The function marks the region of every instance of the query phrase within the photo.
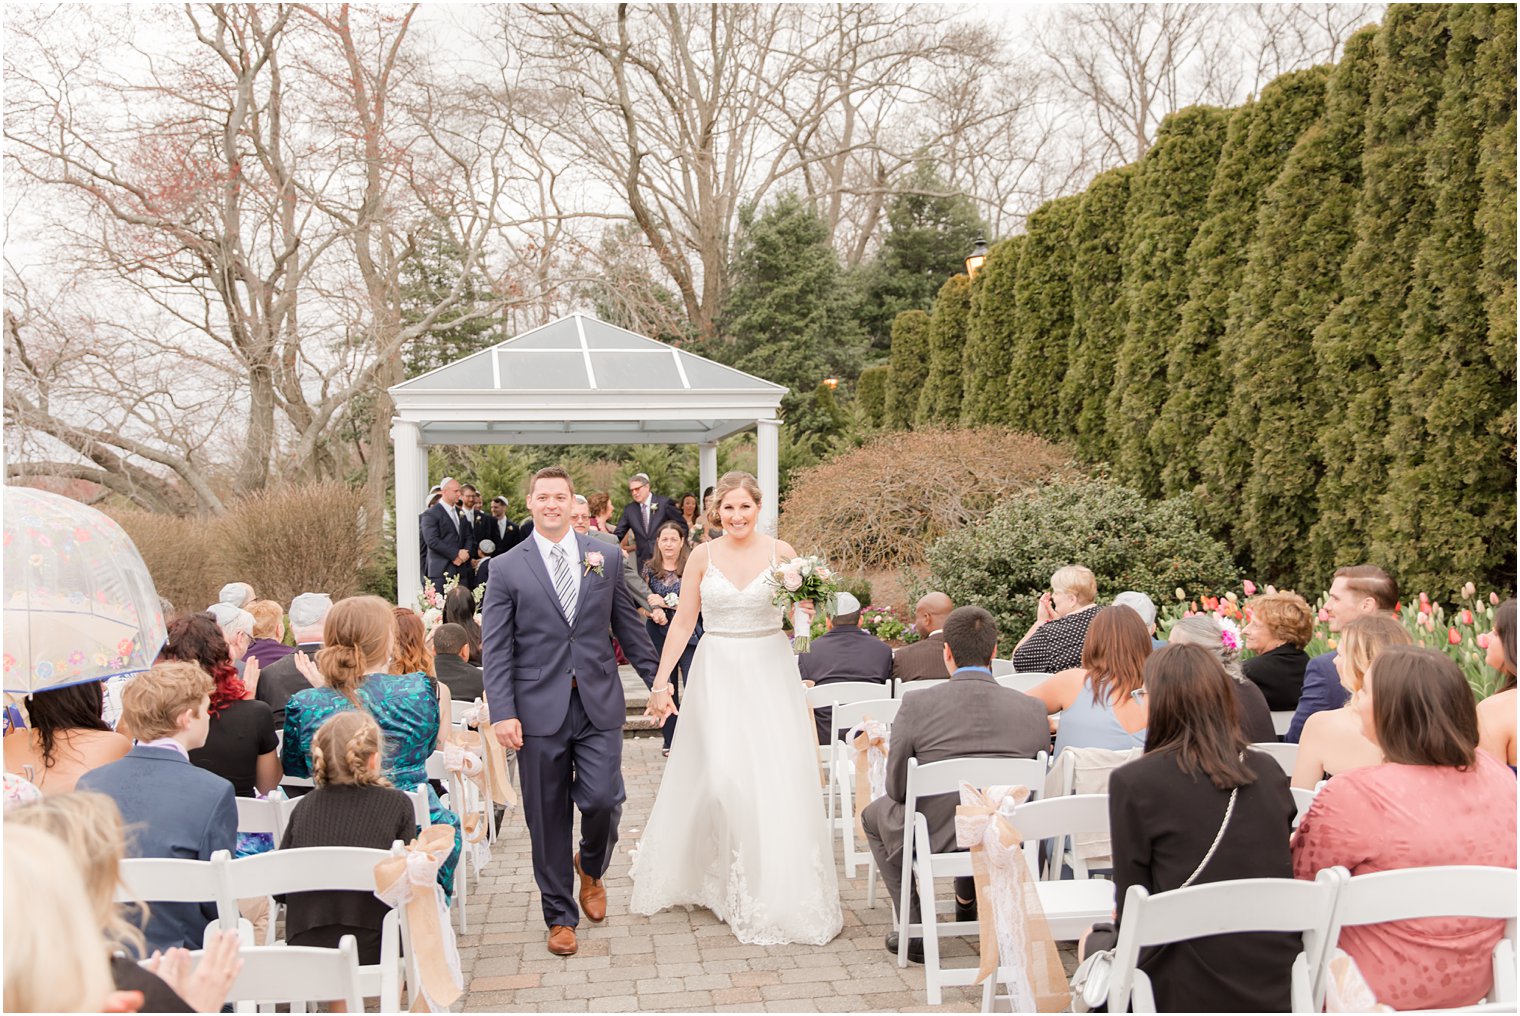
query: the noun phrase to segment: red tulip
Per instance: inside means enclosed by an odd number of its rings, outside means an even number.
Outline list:
[[[1459,645],[1461,641],[1461,637],[1456,628],[1451,626],[1448,631],[1448,640],[1450,645]]]

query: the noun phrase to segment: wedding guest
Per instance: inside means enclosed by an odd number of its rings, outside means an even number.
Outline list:
[[[709,542],[723,535],[720,522],[713,510],[713,500],[714,486],[709,486],[702,492],[702,508],[699,520],[700,527],[693,539],[694,543]]]
[[[322,632],[325,619],[332,606],[332,599],[327,593],[304,592],[294,597],[290,604],[289,617],[296,651],[311,657],[322,647]],[[283,728],[285,705],[291,695],[311,687],[291,655],[265,668],[261,668],[255,691],[256,698],[270,706],[277,729]]]
[[[1243,675],[1260,688],[1271,711],[1295,710],[1300,698],[1306,669],[1310,661],[1304,649],[1314,634],[1314,614],[1306,601],[1295,592],[1264,594],[1249,601],[1251,617],[1244,630],[1246,645],[1256,655],[1242,664]]]
[[[280,604],[270,600],[254,600],[246,609],[253,619],[252,637],[244,658],[257,659],[261,670],[296,652],[295,647],[283,644],[284,630],[284,612]]]
[[[884,796],[870,803],[862,812],[862,823],[868,843],[897,913],[901,913],[902,852],[908,760],[915,757],[920,765],[957,757],[1033,758],[1050,744],[1045,711],[1039,702],[1015,690],[1002,687],[993,679],[990,668],[999,635],[994,617],[981,607],[968,606],[955,609],[944,622],[943,663],[952,674],[949,682],[904,696],[892,726]],[[942,852],[956,849],[954,822],[956,794],[920,798],[917,810],[926,817],[933,851]],[[957,920],[975,919],[975,894],[969,879],[956,879]],[[922,963],[922,942],[911,940],[908,958]],[[918,920],[917,891],[910,896],[910,923]],[[888,936],[887,950],[897,952],[897,935]]]
[[[690,549],[685,533],[677,522],[668,521],[661,524],[656,534],[654,556],[643,568],[642,577],[649,590],[645,600],[649,613],[646,625],[657,656],[663,652],[667,627],[682,589],[682,579]],[[679,685],[688,677],[703,629],[700,616],[678,663],[679,679],[674,669],[669,676],[673,704],[679,707],[680,699]],[[669,756],[678,716],[670,716],[662,726],[663,754]]]
[[[1112,606],[1128,606],[1137,613],[1145,624],[1154,649],[1166,646],[1166,641],[1156,637],[1156,626],[1157,608],[1149,596],[1139,591],[1125,591],[1115,595]]]
[[[481,519],[475,534],[477,549],[482,560],[502,554],[516,546],[521,537],[519,527],[509,516],[509,501],[505,496],[497,495],[491,499],[489,506],[489,516]]]
[[[1493,626],[1486,649],[1486,664],[1502,676],[1499,689],[1477,705],[1480,734],[1479,747],[1514,770],[1516,762],[1516,600],[1510,599],[1500,604],[1495,613]]]
[[[1201,646],[1214,654],[1232,680],[1232,690],[1236,698],[1243,735],[1252,743],[1277,742],[1277,736],[1263,692],[1245,677],[1240,662],[1242,640],[1238,631],[1225,629],[1213,616],[1199,614],[1179,619],[1169,631],[1169,644],[1191,644]]]
[[[443,623],[457,624],[465,631],[469,647],[469,662],[479,668],[481,660],[481,630],[476,618],[477,607],[473,592],[462,586],[457,586],[445,596],[442,617]]]
[[[914,629],[920,636],[919,641],[894,650],[891,677],[900,682],[928,679],[942,679],[949,676],[944,659],[944,624],[955,608],[950,598],[942,592],[932,591],[921,597],[915,606]]]
[[[694,493],[686,493],[681,496],[680,503],[680,513],[689,533],[698,521],[698,499]]]
[[[670,500],[652,494],[648,475],[641,472],[630,478],[628,488],[632,500],[624,509],[620,520],[614,530],[614,535],[621,541],[628,532],[633,532],[636,549],[636,559],[639,567],[654,555],[654,537],[663,521],[674,521],[679,525],[684,536],[688,530],[679,510]]]
[[[243,608],[257,598],[256,594],[252,586],[245,582],[231,582],[223,586],[219,592],[218,601],[238,608]]]
[[[469,662],[470,645],[467,633],[461,625],[447,622],[440,625],[432,634],[434,657],[433,662],[437,678],[448,690],[452,701],[470,703],[483,696],[483,678],[481,668]]]
[[[234,851],[238,824],[234,788],[226,779],[191,764],[189,754],[204,745],[210,724],[210,705],[215,683],[198,664],[186,662],[162,662],[132,680],[123,691],[123,716],[138,742],[124,758],[85,774],[78,782],[78,789],[103,793],[113,799],[129,832],[129,856],[207,860],[218,850]],[[149,949],[200,948],[206,926],[218,918],[214,903],[162,903],[152,905],[144,931]]]
[[[410,842],[418,833],[411,798],[393,787],[383,774],[381,729],[366,712],[351,710],[330,715],[312,739],[312,771],[316,789],[299,799],[289,817],[279,849],[333,846],[389,850],[394,841]],[[286,905],[286,940],[289,945],[335,948],[345,934],[355,936],[361,965],[380,963],[382,925],[391,908],[371,893],[352,891],[314,891],[290,894],[282,900]]]
[[[1477,714],[1471,689],[1456,663],[1439,651],[1409,646],[1389,646],[1374,659],[1356,703],[1365,734],[1383,751],[1386,763],[1338,774],[1317,793],[1293,840],[1294,875],[1311,880],[1322,869],[1340,864],[1352,874],[1454,864],[1516,867],[1516,797],[1514,776],[1489,754],[1478,750]],[[1506,928],[1503,920],[1452,917],[1390,922],[1343,928],[1338,943],[1355,961],[1379,1002],[1399,1009],[1448,1009],[1478,1003],[1491,987],[1491,952]]]
[[[609,492],[597,491],[587,495],[587,505],[591,518],[589,525],[591,531],[598,532],[610,532],[612,528],[610,522],[613,512]]]
[[[142,992],[144,1012],[219,1012],[239,965],[237,934],[220,931],[213,936],[215,941],[193,973],[188,967],[188,952],[182,950],[184,962],[156,955],[143,965],[129,957],[146,953],[142,931],[123,916],[115,901],[126,844],[120,813],[114,802],[103,794],[83,792],[56,796],[6,815],[6,830],[22,827],[37,828],[58,838],[82,876],[82,884],[98,929],[104,933],[103,947],[116,990]]]
[[[1149,734],[1143,755],[1111,772],[1108,788],[1116,910],[1114,923],[1096,925],[1083,942],[1083,954],[1115,945],[1129,887],[1140,884],[1153,895],[1184,886],[1253,878],[1288,878],[1294,871],[1287,838],[1296,811],[1285,774],[1268,754],[1249,750],[1241,729],[1232,681],[1212,651],[1190,644],[1171,644],[1149,656],[1143,671],[1149,702]],[[1248,933],[1205,937],[1141,951],[1138,967],[1149,976],[1160,1012],[1286,1012],[1290,1006],[1290,971],[1302,944],[1297,934]]]
[[[419,669],[418,648],[393,650],[393,643],[404,641],[398,633],[398,618],[407,613],[413,633],[403,638],[425,652],[420,620],[413,611],[393,607],[377,596],[355,596],[337,602],[328,616],[324,634],[325,644],[313,663],[301,663],[315,687],[295,695],[287,702],[283,750],[285,773],[308,778],[311,772],[311,743],[318,729],[332,714],[355,709],[372,715],[387,738],[383,774],[397,788],[427,787],[432,822],[455,826],[455,846],[439,870],[438,881],[449,895],[460,851],[459,818],[442,805],[426,777],[426,761],[437,745],[439,732],[453,725],[448,689]]]
[[[1060,714],[1053,758],[1069,747],[1122,751],[1146,745],[1148,714],[1144,685],[1144,667],[1152,652],[1150,637],[1140,616],[1131,608],[1110,605],[1095,612],[1083,646],[1081,666],[1059,672],[1033,688],[1029,694],[1042,704],[1049,715]]]
[[[1342,682],[1351,695],[1346,705],[1338,709],[1321,711],[1310,716],[1303,729],[1292,779],[1293,786],[1311,790],[1330,776],[1383,762],[1383,751],[1363,733],[1358,700],[1362,693],[1366,675],[1376,657],[1387,648],[1413,644],[1408,631],[1392,617],[1368,615],[1352,620],[1344,627],[1334,664]]]
[[[1019,642],[1011,658],[1015,668],[1019,672],[1052,673],[1081,666],[1082,651],[1088,628],[1096,612],[1096,578],[1090,570],[1080,565],[1067,565],[1052,574],[1050,591],[1041,594],[1037,610],[1037,619]]]
[[[1373,565],[1359,565],[1339,568],[1335,573],[1325,606],[1331,633],[1339,633],[1353,618],[1368,614],[1391,616],[1398,602],[1398,584],[1382,569]],[[1312,658],[1305,668],[1303,686],[1293,719],[1283,738],[1284,742],[1297,743],[1308,717],[1319,711],[1338,708],[1345,704],[1348,695],[1334,667],[1335,649]]]
[[[887,685],[890,680],[893,661],[892,649],[878,638],[860,627],[861,605],[857,597],[841,590],[827,606],[825,620],[827,631],[812,643],[810,651],[797,657],[801,677],[815,686],[844,682],[875,682],[883,685],[881,698],[891,698],[891,692]],[[824,706],[813,710],[819,745],[828,744],[831,733],[832,707]]]
[[[389,669],[392,674],[419,674],[429,678],[435,678],[434,655],[427,642],[425,627],[420,616],[411,608],[398,606],[393,608],[395,624],[393,648]]]
[[[588,499],[576,494],[571,509],[571,526],[576,532],[612,546],[619,546],[618,539],[605,524],[601,530],[593,528],[592,501],[598,496],[594,494]],[[624,583],[636,604],[640,605],[641,612],[647,614],[647,606],[651,592],[633,553],[624,553],[622,557]],[[611,517],[610,506],[605,508],[604,522]]]
[[[461,503],[462,486],[451,476],[442,481],[440,500],[422,514],[420,524],[426,555],[424,574],[439,594],[443,593],[449,578],[464,579],[464,570],[473,556],[474,542],[474,519]]]
[[[158,658],[162,661],[183,661],[196,664],[215,681],[210,703],[210,723],[204,745],[191,750],[188,757],[193,764],[231,782],[238,797],[254,797],[256,792],[267,793],[277,787],[282,776],[272,711],[268,705],[251,697],[232,665],[228,648],[219,628],[206,613],[179,618],[169,626],[168,636]]]
[[[86,772],[124,757],[131,748],[131,739],[112,730],[103,719],[104,696],[101,681],[90,682],[34,692],[24,700],[30,725],[4,737],[3,747],[5,771],[27,779],[47,794],[66,793],[74,789],[78,779]]]

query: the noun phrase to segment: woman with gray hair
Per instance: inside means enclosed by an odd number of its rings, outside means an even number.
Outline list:
[[[1209,649],[1223,666],[1231,681],[1240,715],[1241,731],[1250,743],[1271,742],[1278,739],[1272,723],[1271,713],[1261,689],[1245,677],[1241,665],[1242,636],[1233,625],[1227,629],[1214,617],[1204,614],[1194,614],[1180,619],[1172,625],[1168,637],[1169,644],[1190,644]]]

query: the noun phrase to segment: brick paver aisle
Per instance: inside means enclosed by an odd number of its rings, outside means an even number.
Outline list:
[[[709,912],[678,909],[647,917],[629,915],[629,849],[638,841],[665,763],[658,738],[642,737],[625,741],[624,771],[629,797],[622,820],[618,860],[608,874],[608,919],[603,925],[580,924],[578,955],[563,960],[545,951],[545,930],[532,877],[526,830],[517,816],[511,817],[480,880],[470,880],[470,933],[459,938],[466,985],[465,1011],[637,1011],[644,1010],[793,1011],[926,1010],[922,967],[899,968],[882,943],[890,925],[886,894],[879,891],[875,909],[866,907],[866,868],[850,881],[840,872],[845,929],[827,946],[742,946]],[[937,1011],[974,1011],[980,1008],[980,989],[951,988]],[[970,947],[952,943],[947,950],[963,964]]]

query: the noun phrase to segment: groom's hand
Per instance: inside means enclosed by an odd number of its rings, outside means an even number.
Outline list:
[[[515,751],[521,748],[523,744],[523,735],[520,721],[516,719],[509,719],[494,723],[492,727],[498,742],[504,747]]]
[[[658,727],[663,727],[668,718],[679,713],[670,695],[658,696],[663,705],[657,707],[653,698],[647,703],[644,715],[657,721]]]

